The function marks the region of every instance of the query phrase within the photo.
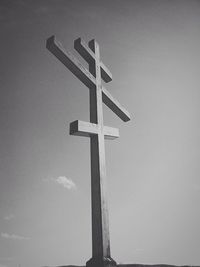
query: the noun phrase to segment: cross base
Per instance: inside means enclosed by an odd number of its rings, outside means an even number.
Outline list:
[[[116,267],[117,265],[117,263],[110,257],[107,258],[103,257],[105,258],[100,257],[96,257],[94,258],[94,257],[92,258],[86,262],[86,267]]]

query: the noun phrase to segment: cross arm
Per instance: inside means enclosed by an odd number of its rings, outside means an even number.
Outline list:
[[[128,111],[123,107],[121,105],[117,100],[113,98],[111,94],[103,87],[102,88],[102,99],[104,103],[105,104],[118,116],[125,122],[130,120],[130,115]]]
[[[105,126],[104,127],[104,131],[103,129],[105,139],[111,140],[115,139],[119,137],[119,129],[111,127]]]
[[[94,123],[86,122],[78,120],[75,121],[70,123],[70,135],[82,136],[86,137],[90,137],[99,133],[100,133],[100,130],[98,125]],[[109,139],[111,140],[119,137],[119,130],[116,128],[105,126],[104,125],[103,132],[105,139]]]
[[[74,41],[74,47],[77,51],[89,64],[94,62],[95,58],[95,54],[94,53],[83,40],[80,39],[82,38],[79,38]],[[112,75],[108,68],[101,62],[100,61],[101,76],[103,80],[107,83],[111,81],[112,79]]]
[[[97,124],[93,123],[86,122],[78,120],[75,121],[70,123],[70,135],[74,135],[81,136],[89,137],[93,135],[98,134],[98,128]]]
[[[95,80],[94,76],[83,66],[82,65],[70,52],[65,51],[63,47],[56,41],[55,36],[51,36],[51,37],[47,39],[46,45],[47,49],[59,59],[70,71],[88,87],[91,89],[91,88],[95,88],[96,81]]]

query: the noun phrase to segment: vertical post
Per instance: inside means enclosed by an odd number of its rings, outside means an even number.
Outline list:
[[[115,261],[111,259],[110,250],[110,246],[108,214],[108,210],[106,192],[106,177],[105,154],[105,149],[103,117],[102,96],[101,78],[100,61],[100,57],[99,44],[94,40],[89,41],[89,46],[95,55],[95,61],[89,64],[89,71],[95,76],[96,80],[96,86],[95,90],[90,90],[90,122],[98,125],[99,129],[98,134],[90,137],[91,161],[91,175],[92,217],[92,257],[87,263],[87,267],[101,267],[105,266],[116,265]]]

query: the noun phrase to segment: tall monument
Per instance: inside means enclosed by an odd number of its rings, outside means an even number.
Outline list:
[[[89,66],[89,71],[69,52],[65,51],[63,47],[56,40],[54,36],[47,39],[46,47],[50,51],[80,80],[90,89],[90,122],[86,122],[78,120],[70,123],[70,134],[73,135],[90,137],[91,170],[91,183],[92,217],[92,257],[86,264],[87,267],[106,267],[115,266],[116,262],[111,258],[110,249],[110,245],[109,228],[106,183],[105,149],[105,139],[114,139],[120,136],[118,129],[106,126],[104,126],[103,119],[103,107],[102,102],[106,105],[125,122],[130,120],[130,115],[112,96],[105,88],[102,84],[102,79],[107,83],[112,80],[112,74],[100,59],[100,51],[98,43],[94,40],[89,41],[88,45],[83,41],[80,38],[74,41],[74,47],[77,51],[87,62]]]

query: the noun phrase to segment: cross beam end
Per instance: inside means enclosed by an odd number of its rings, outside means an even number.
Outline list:
[[[105,126],[104,127],[104,131],[103,129],[105,139],[112,140],[113,140],[119,137],[119,129],[111,127]]]
[[[119,117],[125,122],[129,121],[131,118],[129,112],[123,107],[121,105],[102,85],[102,99],[104,103],[105,104]]]
[[[46,48],[51,51],[51,49],[53,45],[55,42],[55,36],[53,35],[47,39],[46,42]]]
[[[75,135],[80,136],[91,137],[93,135],[98,134],[98,128],[97,124],[85,122],[83,121],[77,120],[75,121],[70,123],[70,135]]]

